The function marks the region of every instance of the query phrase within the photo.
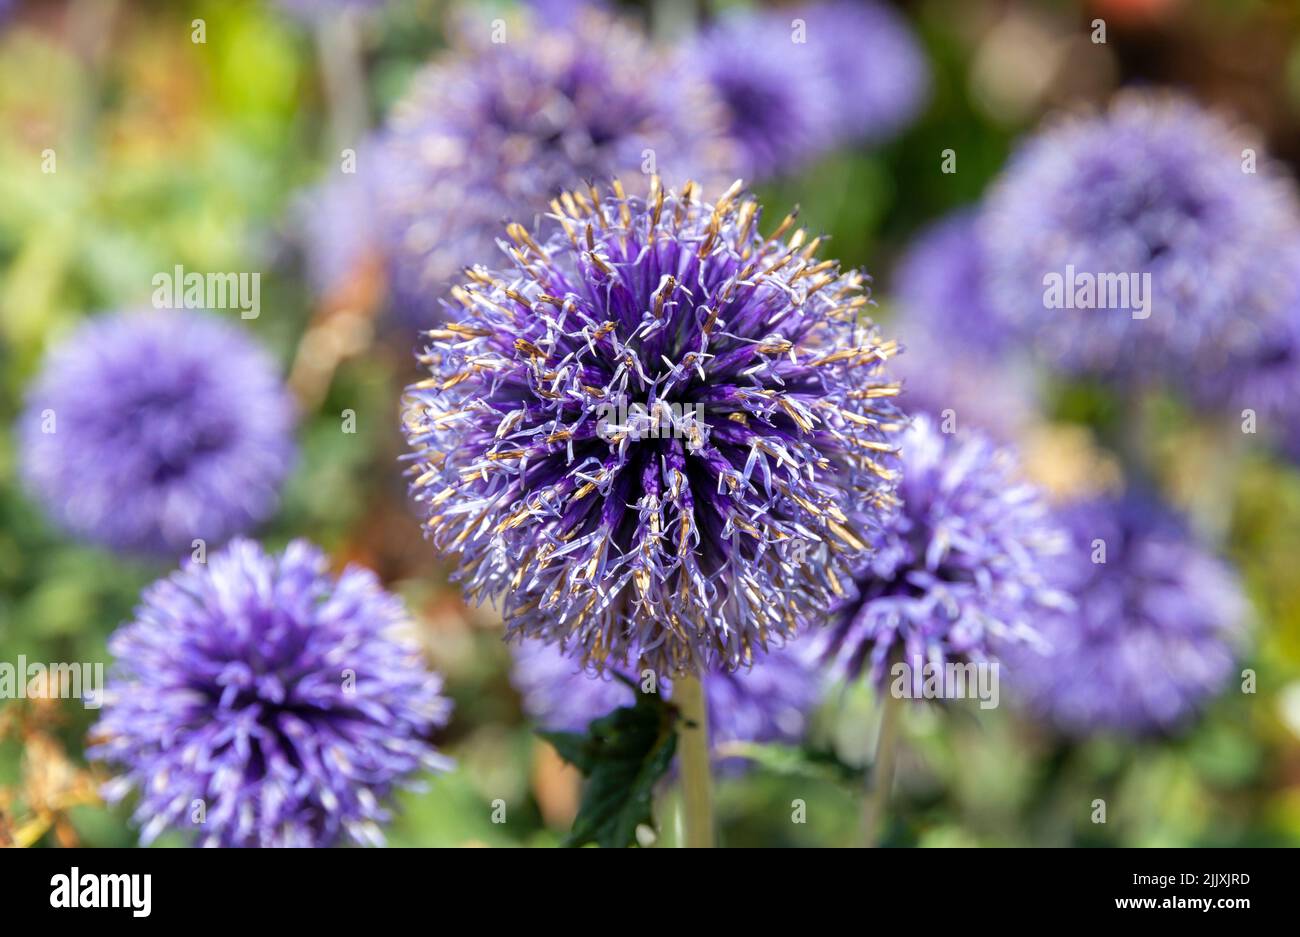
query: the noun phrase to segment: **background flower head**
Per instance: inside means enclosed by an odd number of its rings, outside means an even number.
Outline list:
[[[722,120],[707,86],[672,68],[668,57],[631,26],[592,9],[578,10],[564,28],[541,25],[532,20],[473,21],[462,30],[457,46],[417,75],[405,97],[395,106],[384,136],[389,153],[381,200],[398,304],[426,323],[440,313],[439,302],[467,265],[492,261],[503,217],[531,222],[559,192],[588,180],[621,174],[632,180],[657,172],[677,181],[715,179],[731,171],[731,152],[719,129]]]
[[[790,10],[790,16],[805,20],[808,43],[828,73],[835,92],[835,135],[840,142],[862,142],[881,143],[895,135],[915,119],[929,95],[930,85],[929,65],[921,46],[903,16],[881,2],[853,0],[830,0]]]
[[[741,176],[754,180],[762,180],[789,173],[825,154],[836,142],[835,88],[830,73],[806,42],[799,42],[787,12],[733,12],[707,29],[682,53],[684,68],[698,70],[723,104],[728,137],[735,142],[739,151]]]
[[[796,633],[841,591],[851,557],[865,550],[870,527],[892,506],[891,434],[897,418],[882,367],[894,350],[863,316],[868,304],[863,275],[814,258],[817,246],[787,218],[770,236],[761,233],[757,203],[732,188],[713,205],[702,203],[696,189],[667,193],[655,183],[649,199],[622,196],[621,190],[567,194],[552,204],[561,232],[542,245],[517,223],[509,227],[514,270],[478,270],[455,295],[464,307],[460,319],[432,332],[421,360],[431,376],[408,389],[404,424],[413,455],[413,492],[435,545],[456,555],[470,596],[498,598],[511,632],[560,644],[589,663],[623,662],[632,648],[662,674],[744,666],[767,645]],[[802,565],[786,559],[785,546],[809,541],[828,544],[828,562]]]
[[[106,315],[88,321],[56,346],[29,392],[19,430],[23,474],[30,489],[55,519],[76,536],[117,549],[158,553],[189,551],[196,537],[214,545],[248,529],[275,509],[279,487],[293,461],[293,407],[272,360],[240,327],[209,313],[152,310]]]
[[[978,212],[965,209],[923,229],[900,260],[892,284],[891,304],[896,312],[895,328],[906,354],[899,357],[896,371],[904,389],[899,402],[910,413],[927,413],[943,428],[960,431],[969,425],[1004,442],[1016,439],[1037,419],[1038,390],[1030,369],[1016,352],[1015,335],[991,306],[987,288],[988,261],[977,232]]]
[[[1046,610],[1068,605],[1068,598],[1048,585],[1049,569],[1065,542],[1038,490],[1020,480],[1012,455],[976,433],[944,434],[925,416],[917,416],[900,442],[902,457],[901,509],[886,528],[876,534],[874,557],[855,576],[856,593],[836,609],[823,640],[825,652],[850,678],[866,672],[872,681],[882,684],[897,661],[907,664],[919,686],[924,666],[995,660],[994,643],[1036,642],[1036,621]]]
[[[118,660],[91,753],[121,771],[105,792],[112,800],[139,791],[135,818],[147,843],[168,827],[197,830],[201,844],[228,846],[328,846],[343,838],[364,844],[382,842],[379,825],[390,817],[382,802],[395,786],[422,768],[445,769],[449,763],[429,745],[428,735],[447,721],[450,704],[440,695],[441,679],[425,670],[403,606],[368,570],[351,566],[336,578],[328,573],[326,556],[305,541],[292,542],[282,555],[270,555],[253,541],[237,540],[202,564],[193,562],[146,590],[134,620],[116,632],[109,647]],[[204,807],[202,826],[192,820],[196,802]]]
[[[1067,733],[1078,734],[1107,729],[1141,734],[1175,728],[1230,682],[1234,669],[1234,645],[1245,621],[1246,603],[1235,576],[1226,565],[1195,543],[1182,519],[1144,493],[1132,492],[1120,498],[1099,498],[1080,502],[1061,512],[1071,537],[1071,548],[1055,569],[1052,581],[1075,599],[1074,611],[1040,618],[1043,642],[1038,648],[1012,648],[1005,651],[1007,681],[1034,707]]]
[[[724,104],[728,136],[738,145],[742,173],[747,179],[763,180],[801,170],[837,146],[861,141],[880,142],[894,135],[915,116],[928,91],[928,68],[918,44],[903,20],[881,4],[831,1],[762,11],[734,10],[721,17],[681,51],[682,67],[702,74]]]
[[[1039,351],[1064,368],[1144,378],[1179,373],[1207,350],[1249,342],[1263,323],[1279,314],[1289,291],[1283,256],[1298,226],[1290,191],[1262,156],[1251,172],[1244,162],[1257,145],[1251,137],[1190,101],[1173,96],[1134,93],[1120,96],[1104,114],[1066,118],[1031,138],[1015,156],[990,196],[982,230],[990,265],[990,294],[998,311],[1033,337]],[[1074,284],[1080,276],[1150,277],[1148,318],[1134,318],[1137,297],[1130,295],[1128,308],[1097,308],[1100,298],[1078,302],[1079,308],[1046,308],[1048,277],[1061,277],[1064,294],[1077,295]]]
[[[1206,349],[1197,367],[1185,371],[1183,384],[1193,402],[1209,411],[1223,413],[1233,422],[1254,419],[1253,429],[1293,460],[1300,461],[1300,409],[1295,405],[1300,398],[1300,244],[1290,251],[1287,272],[1292,284],[1288,301],[1278,315],[1252,325],[1250,340]]]

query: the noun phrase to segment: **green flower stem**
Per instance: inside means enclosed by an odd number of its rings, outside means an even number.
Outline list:
[[[863,844],[867,847],[876,847],[886,819],[890,791],[892,787],[897,750],[901,704],[886,688],[881,697],[881,717],[874,761],[872,765],[872,784],[865,800],[863,822]]]
[[[688,848],[713,848],[715,844],[712,783],[706,708],[702,683],[697,676],[683,676],[673,680],[673,700],[681,712],[679,760],[683,806],[684,845]]]

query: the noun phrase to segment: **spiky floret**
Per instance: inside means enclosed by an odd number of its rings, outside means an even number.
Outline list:
[[[865,275],[814,258],[819,245],[787,218],[767,237],[759,232],[759,206],[735,184],[713,205],[701,202],[695,185],[667,193],[655,178],[646,199],[626,196],[617,181],[610,192],[565,193],[551,204],[560,232],[541,245],[519,224],[510,224],[504,248],[514,269],[495,272],[476,267],[454,295],[463,308],[458,320],[432,332],[420,360],[431,376],[407,389],[404,428],[413,451],[413,494],[427,515],[427,532],[440,549],[457,555],[467,593],[477,599],[498,598],[511,633],[563,644],[597,667],[636,648],[647,664],[664,673],[744,666],[766,645],[795,633],[840,594],[845,571],[866,549],[869,528],[892,506],[895,385],[885,380],[881,367],[896,351],[864,316],[869,301]],[[828,545],[825,565],[787,560],[785,548],[795,542]]]
[[[1049,575],[1054,558],[1064,552],[1066,541],[1038,490],[1020,480],[1011,451],[996,447],[979,434],[944,434],[927,417],[916,417],[901,441],[903,481],[898,490],[903,507],[877,536],[875,557],[855,576],[853,597],[838,608],[823,639],[825,652],[848,677],[866,672],[875,683],[885,682],[895,663],[907,664],[918,687],[923,682],[925,666],[996,660],[994,644],[1036,643],[1036,620],[1049,610],[1069,607],[1069,597],[1050,586]]]

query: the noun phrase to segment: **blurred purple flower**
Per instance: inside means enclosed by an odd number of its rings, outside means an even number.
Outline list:
[[[1133,93],[1120,96],[1105,114],[1065,119],[1041,132],[1021,148],[990,195],[982,231],[990,264],[990,296],[995,308],[1029,333],[1052,362],[1067,369],[1148,378],[1162,374],[1179,376],[1208,350],[1237,345],[1280,312],[1288,291],[1282,255],[1297,233],[1296,215],[1286,183],[1261,156],[1256,173],[1244,171],[1245,152],[1254,142],[1225,121],[1178,97]],[[1149,318],[1132,318],[1136,304],[1131,295],[1128,308],[1047,308],[1047,277],[1061,277],[1063,293],[1073,295],[1077,276],[1150,276]]]
[[[810,712],[821,702],[824,687],[820,667],[808,651],[809,641],[799,640],[758,658],[751,668],[731,672],[714,670],[704,679],[711,741],[715,748],[732,741],[796,743],[803,737]],[[513,683],[522,696],[525,712],[545,730],[582,731],[593,721],[622,706],[633,705],[642,678],[635,665],[622,669],[638,688],[634,689],[610,674],[592,675],[554,646],[530,639],[514,647]],[[671,698],[671,680],[665,677],[657,680],[658,691]]]
[[[991,357],[954,347],[941,332],[925,330],[906,318],[896,324],[900,342],[906,353],[899,356],[894,375],[901,380],[902,388],[898,403],[908,414],[927,414],[941,428],[961,432],[968,428],[977,429],[1002,444],[1011,444],[1023,438],[1041,416],[1036,376],[1026,362],[1010,357]]]
[[[1173,729],[1230,682],[1235,669],[1232,643],[1244,624],[1247,605],[1233,571],[1193,542],[1183,522],[1160,504],[1142,495],[1130,494],[1119,500],[1096,499],[1077,503],[1062,513],[1071,535],[1071,550],[1054,573],[1053,582],[1074,597],[1077,607],[1073,613],[1041,616],[1040,625],[1045,643],[1038,649],[1008,648],[1004,654],[1007,683],[1068,734],[1083,734],[1098,730],[1117,730],[1137,734]]]
[[[1196,368],[1187,372],[1187,384],[1194,401],[1201,407],[1227,413],[1232,420],[1246,419],[1245,410],[1253,411],[1257,431],[1294,460],[1300,461],[1300,409],[1295,404],[1300,398],[1300,249],[1292,249],[1289,267],[1292,282],[1291,297],[1282,315],[1255,325],[1250,340],[1236,342],[1234,347],[1208,348]]]
[[[238,326],[205,312],[149,310],[96,317],[78,328],[52,351],[43,371],[30,390],[19,428],[22,468],[27,486],[63,526],[79,537],[117,549],[174,555],[189,550],[195,537],[214,545],[246,530],[272,512],[293,456],[293,406],[270,357]]]
[[[885,4],[858,0],[831,0],[802,8],[791,8],[791,16],[800,16],[806,20],[808,44],[827,69],[836,92],[836,123],[839,142],[881,142],[897,134],[916,117],[929,94],[930,77],[927,59],[905,18]]]
[[[1037,418],[1037,389],[1029,369],[1013,355],[1013,334],[990,307],[986,286],[987,264],[977,233],[977,213],[964,210],[923,229],[900,262],[894,280],[893,302],[897,312],[896,329],[907,354],[900,357],[897,372],[904,386],[900,401],[905,410],[930,414],[941,427],[960,430],[969,424],[1006,443],[1016,439]]]
[[[394,107],[384,139],[389,155],[381,205],[397,304],[407,317],[428,325],[442,317],[441,301],[467,265],[495,259],[502,219],[510,216],[530,224],[563,189],[621,174],[643,185],[648,173],[656,172],[676,182],[731,179],[732,151],[719,129],[722,117],[705,84],[682,74],[634,28],[590,9],[583,9],[563,28],[548,28],[522,19],[495,26],[478,20],[466,27],[455,49],[419,73],[405,97]]]
[[[610,4],[607,0],[524,0],[526,5],[538,21],[548,26],[570,26],[582,16],[586,10],[608,11]]]
[[[790,12],[737,12],[721,18],[683,51],[683,68],[699,70],[725,107],[727,135],[738,145],[743,178],[759,181],[794,172],[826,153],[836,144],[836,89],[830,73],[808,43],[794,41]]]
[[[858,141],[878,142],[893,135],[915,116],[927,94],[929,80],[926,60],[903,18],[879,4],[832,1],[760,12],[736,11],[722,17],[683,51],[683,67],[702,72],[727,107],[729,135],[738,143],[743,160],[743,176],[758,181],[795,172],[837,146]]]
[[[1014,338],[1006,324],[991,307],[987,286],[988,263],[983,245],[978,236],[978,213],[972,209],[953,214],[923,229],[900,260],[893,282],[893,299],[911,331],[933,336],[935,341],[962,353],[996,357],[1007,353]]]
[[[361,844],[382,844],[380,825],[391,817],[382,803],[399,783],[420,769],[445,770],[450,763],[427,743],[428,735],[447,721],[451,704],[440,695],[441,679],[424,668],[401,600],[383,590],[373,573],[355,566],[331,577],[325,555],[304,540],[291,543],[282,556],[269,555],[255,542],[237,540],[203,564],[191,562],[145,591],[134,621],[120,628],[109,645],[118,662],[89,754],[121,770],[105,791],[115,801],[134,789],[141,795],[134,816],[146,845],[168,827],[195,831],[202,846],[327,846],[345,838]],[[193,813],[198,804],[204,812],[200,825]]]
[[[892,504],[893,386],[880,372],[894,350],[863,316],[869,303],[862,274],[815,260],[815,247],[786,218],[774,236],[760,234],[757,203],[732,189],[713,206],[700,202],[697,189],[667,194],[655,185],[648,201],[615,193],[567,194],[553,204],[562,232],[541,245],[517,223],[508,228],[516,269],[497,273],[478,268],[455,296],[465,308],[459,321],[431,332],[421,361],[431,376],[408,389],[404,426],[413,453],[413,495],[427,516],[426,529],[438,548],[457,555],[468,595],[500,599],[511,635],[560,643],[594,666],[625,661],[633,648],[660,674],[739,668],[822,613],[879,516]],[[808,540],[826,541],[835,550],[826,564],[791,564],[778,547]]]
[[[1047,573],[1066,543],[1037,490],[1019,480],[1012,456],[976,434],[943,435],[925,416],[919,416],[900,441],[902,456],[901,511],[875,539],[873,560],[855,576],[855,594],[832,613],[830,629],[821,637],[825,652],[850,679],[866,671],[870,681],[883,686],[896,662],[907,664],[918,687],[927,665],[992,661],[994,643],[1034,643],[1037,621],[1047,610],[1069,606],[1068,597],[1048,585]]]

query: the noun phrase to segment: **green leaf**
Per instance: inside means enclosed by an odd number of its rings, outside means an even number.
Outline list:
[[[653,824],[651,805],[654,785],[667,772],[675,752],[677,709],[656,694],[638,694],[637,702],[590,723],[586,733],[552,732],[537,733],[553,745],[561,757],[579,770],[588,779],[577,816],[564,845],[572,848],[593,842],[608,849],[636,845],[636,828],[641,824]]]
[[[818,780],[861,785],[866,773],[861,769],[844,763],[832,752],[773,743],[731,742],[719,748],[717,755],[721,757],[738,757],[747,759],[771,774],[787,777],[802,777]]]

